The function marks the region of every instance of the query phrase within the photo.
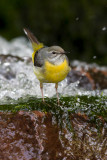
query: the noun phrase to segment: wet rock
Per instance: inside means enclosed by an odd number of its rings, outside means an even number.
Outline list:
[[[101,71],[94,68],[92,69],[91,69],[88,71],[94,82],[94,85],[95,89],[107,89],[107,71]]]
[[[72,65],[71,68],[72,68],[67,77],[68,81],[68,84],[72,83],[76,81],[79,81],[78,88],[82,88],[88,90],[103,89],[107,89],[107,70],[100,70],[100,69],[96,67],[97,68],[93,67],[88,67],[86,68],[82,66],[81,68],[79,65],[79,69],[78,71],[78,66],[73,67]]]
[[[13,68],[15,67],[12,66],[11,68],[11,64],[14,63],[18,62],[19,61],[24,61],[22,59],[16,56],[8,55],[0,55],[0,75],[1,75],[7,79],[9,80],[15,78],[16,78],[16,74]]]
[[[23,62],[26,61],[26,63],[30,63],[31,62],[31,58],[24,57],[23,59],[17,56],[9,55],[2,55],[1,53],[0,58],[0,75],[1,75],[7,79],[8,80],[10,80],[16,78],[16,76],[15,63],[18,63],[19,61]]]
[[[102,160],[106,160],[106,131],[104,126],[105,124],[99,129],[101,130],[96,129],[95,124],[93,124],[89,123],[88,119],[85,115],[77,114],[71,115],[70,122],[72,125],[71,130],[68,129],[66,125],[61,127],[60,128],[58,124],[54,117],[50,114],[46,114],[42,112],[37,111],[27,112],[21,111],[15,114],[11,113],[0,113],[0,159],[5,160],[41,160],[59,160],[57,159],[70,160],[72,159],[77,160],[90,159],[96,160],[100,159]]]
[[[13,62],[23,61],[23,59],[17,56],[9,55],[10,54],[6,55],[0,54],[0,64],[2,64],[6,62],[12,63]]]
[[[88,77],[84,75],[83,76],[81,72],[75,70],[71,70],[68,75],[67,80],[68,78],[68,84],[78,81],[79,81],[78,88],[83,88],[87,90],[92,90],[93,88],[92,84],[88,78]]]

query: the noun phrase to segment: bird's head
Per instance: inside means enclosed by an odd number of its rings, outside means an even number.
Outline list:
[[[67,59],[66,54],[66,52],[59,46],[50,46],[52,47],[47,47],[40,49],[39,54],[41,54],[44,59],[45,61],[45,59],[49,61],[49,62],[53,64],[58,65],[63,62],[66,57]]]

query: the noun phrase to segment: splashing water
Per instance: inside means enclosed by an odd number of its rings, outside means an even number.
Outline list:
[[[12,103],[14,102],[10,100],[16,100],[22,97],[30,96],[41,97],[41,93],[40,89],[39,82],[34,74],[32,69],[33,65],[31,59],[32,50],[30,44],[23,37],[14,39],[10,42],[7,41],[1,37],[0,38],[0,87],[0,103]],[[77,81],[68,85],[67,80],[68,79],[66,79],[59,83],[58,91],[61,96],[82,95],[90,95],[88,96],[95,95],[100,95],[101,91],[98,90],[94,91],[90,91],[76,88],[78,87],[79,81]],[[52,97],[56,95],[54,84],[50,83],[45,83],[44,86],[44,96],[47,97]],[[73,60],[72,65],[77,65],[78,67],[77,69],[79,70],[81,66],[84,66],[86,70],[90,66],[85,63],[83,63],[78,61],[74,61]],[[103,95],[107,94],[107,90],[103,90]],[[100,67],[100,70],[106,70],[106,68],[104,67]],[[98,68],[97,64],[90,65]]]
[[[100,70],[101,72],[106,73],[107,67],[101,67],[95,64],[88,64],[84,62],[80,62],[76,60],[71,62],[71,66],[77,69],[72,71],[77,73],[72,80],[75,83],[71,83],[72,73],[70,72],[71,77],[67,77],[66,79],[59,83],[58,91],[60,96],[61,104],[60,106],[57,106],[55,98],[50,99],[46,100],[47,104],[40,103],[41,101],[41,93],[40,89],[39,82],[33,72],[33,66],[31,58],[32,51],[30,44],[23,38],[17,38],[9,42],[4,39],[0,37],[0,110],[0,123],[1,121],[0,130],[1,137],[0,142],[2,153],[1,157],[13,159],[15,154],[17,159],[23,158],[29,160],[33,158],[38,157],[38,159],[46,157],[47,159],[51,159],[55,157],[54,159],[78,159],[79,156],[82,159],[104,159],[106,152],[106,135],[107,121],[106,114],[107,116],[106,105],[107,107],[106,97],[102,96],[103,91],[103,95],[107,95],[107,89],[100,90],[100,89],[93,90],[89,91],[90,85],[86,89],[82,88],[78,88],[81,82],[79,75],[81,75],[81,68],[86,72],[90,70],[94,68],[95,72]],[[44,97],[56,97],[55,84],[49,83],[44,83]],[[7,111],[19,111],[14,114],[10,112],[1,112],[6,110]],[[101,135],[98,128],[104,124],[101,128]],[[87,78],[86,81],[82,81],[83,83],[87,84]],[[82,72],[82,75],[84,78],[85,72]],[[75,77],[79,77],[78,81]],[[89,121],[93,122],[93,126]],[[62,126],[61,128],[58,126]]]

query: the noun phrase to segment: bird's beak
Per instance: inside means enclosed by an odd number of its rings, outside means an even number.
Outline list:
[[[64,55],[71,53],[66,51],[65,51],[61,53],[64,54],[66,54]]]

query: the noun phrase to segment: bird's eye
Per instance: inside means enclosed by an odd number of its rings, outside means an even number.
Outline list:
[[[53,51],[52,54],[56,54],[57,53]]]

